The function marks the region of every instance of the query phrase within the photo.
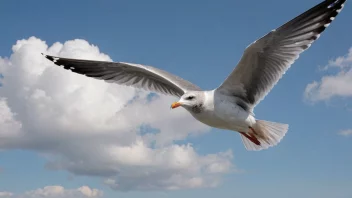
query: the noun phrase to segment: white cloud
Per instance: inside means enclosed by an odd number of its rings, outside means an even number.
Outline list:
[[[93,189],[87,186],[83,186],[76,189],[65,189],[64,187],[60,186],[45,186],[47,187],[37,189],[35,190],[28,191],[21,194],[17,194],[9,192],[0,192],[0,197],[3,198],[96,198],[104,196],[102,191],[97,189]]]
[[[8,198],[13,196],[13,193],[4,191],[1,192],[0,190],[0,198]]]
[[[21,129],[21,123],[20,123],[14,119],[15,115],[14,114],[8,106],[5,98],[0,97],[0,142],[0,146],[2,142],[6,141],[5,137],[6,138],[17,135]]]
[[[232,154],[231,150],[214,154],[199,155],[191,145],[177,145],[175,141],[184,139],[191,135],[199,135],[210,129],[193,118],[182,108],[171,111],[169,107],[174,98],[166,96],[155,96],[150,99],[147,92],[90,78],[59,68],[43,57],[41,53],[65,57],[111,61],[108,55],[101,53],[98,48],[83,40],[73,40],[48,46],[45,42],[34,37],[16,42],[12,49],[14,53],[8,58],[0,58],[0,71],[4,77],[0,82],[4,86],[0,87],[0,149],[30,149],[46,155],[48,161],[47,168],[54,170],[66,170],[75,175],[97,176],[103,178],[106,184],[114,189],[121,190],[182,189],[215,186],[220,182],[221,176],[234,168],[232,162]]]
[[[339,132],[340,135],[345,136],[351,136],[352,134],[352,129],[345,129],[347,130],[343,130]]]
[[[315,81],[307,85],[305,92],[305,98],[312,102],[326,101],[334,97],[352,97],[352,48],[350,48],[348,53],[344,56],[339,57],[333,60],[330,60],[327,66],[322,69],[325,70],[334,68],[339,70],[336,74],[323,76],[319,82]]]

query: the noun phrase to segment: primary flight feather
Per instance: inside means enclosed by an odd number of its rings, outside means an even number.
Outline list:
[[[270,91],[303,51],[309,48],[312,44],[336,17],[343,7],[346,0],[326,0],[312,8],[262,37],[254,42],[246,48],[243,55],[235,68],[220,86],[212,90],[203,90],[190,82],[160,69],[144,65],[120,62],[110,62],[87,60],[72,59],[43,55],[56,64],[74,72],[105,81],[175,96],[180,98],[178,102],[173,103],[170,107],[175,108],[181,106],[191,113],[194,118],[203,123],[216,128],[232,130],[240,133],[244,145],[247,150],[262,150],[278,144],[289,129],[287,124],[258,120],[254,116],[253,112],[254,108]]]

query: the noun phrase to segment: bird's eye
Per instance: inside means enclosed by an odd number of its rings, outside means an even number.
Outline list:
[[[194,99],[194,96],[189,96],[185,99],[187,100],[191,100]]]

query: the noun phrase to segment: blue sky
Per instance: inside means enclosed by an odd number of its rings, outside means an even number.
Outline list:
[[[65,170],[56,171],[46,168],[47,159],[37,150],[27,149],[7,149],[0,152],[0,191],[20,193],[50,185],[60,185],[68,189],[72,189],[85,185],[104,191],[105,197],[207,197],[283,197],[336,197],[346,198],[352,196],[352,177],[351,136],[338,135],[341,130],[352,129],[351,94],[341,97],[337,95],[329,100],[320,100],[313,103],[304,100],[304,93],[308,84],[321,80],[322,76],[336,74],[336,70],[320,71],[318,66],[326,66],[328,61],[347,54],[352,44],[350,21],[352,17],[351,2],[347,2],[344,9],[316,42],[295,63],[265,99],[256,107],[255,112],[257,118],[290,124],[289,132],[278,146],[259,152],[247,152],[243,146],[238,134],[228,131],[213,129],[209,132],[182,140],[177,143],[184,144],[190,142],[200,155],[224,151],[231,149],[234,157],[230,160],[242,173],[230,173],[223,175],[221,184],[214,188],[187,189],[174,191],[134,191],[126,192],[116,191],[103,184],[100,178],[89,176],[77,176]],[[5,1],[0,8],[1,33],[0,40],[0,57],[9,57],[12,53],[12,46],[19,40],[34,36],[44,41],[50,46],[55,42],[63,43],[68,40],[83,39],[99,47],[100,52],[108,54],[112,60],[152,65],[180,76],[198,85],[204,89],[213,89],[221,83],[237,63],[246,47],[255,40],[318,3],[320,0],[298,1],[281,1],[277,0],[259,1],[184,1],[135,1],[59,1],[50,3],[41,1]]]

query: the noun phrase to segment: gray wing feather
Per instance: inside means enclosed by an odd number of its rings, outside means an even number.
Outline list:
[[[43,55],[48,59],[55,63],[56,65],[61,66],[68,70],[90,77],[107,81],[107,82],[139,88],[150,91],[154,91],[160,93],[180,97],[186,92],[191,90],[194,91],[200,91],[201,89],[197,86],[179,77],[162,70],[149,66],[144,65],[120,62],[112,62],[88,60],[73,59],[57,57],[47,55]]]
[[[341,10],[346,0],[326,0],[293,19],[259,39],[247,47],[241,59],[238,64],[224,82],[217,88],[221,93],[239,98],[246,103],[252,108],[262,100],[266,95],[270,91],[303,51],[309,48],[311,45],[334,19]]]

